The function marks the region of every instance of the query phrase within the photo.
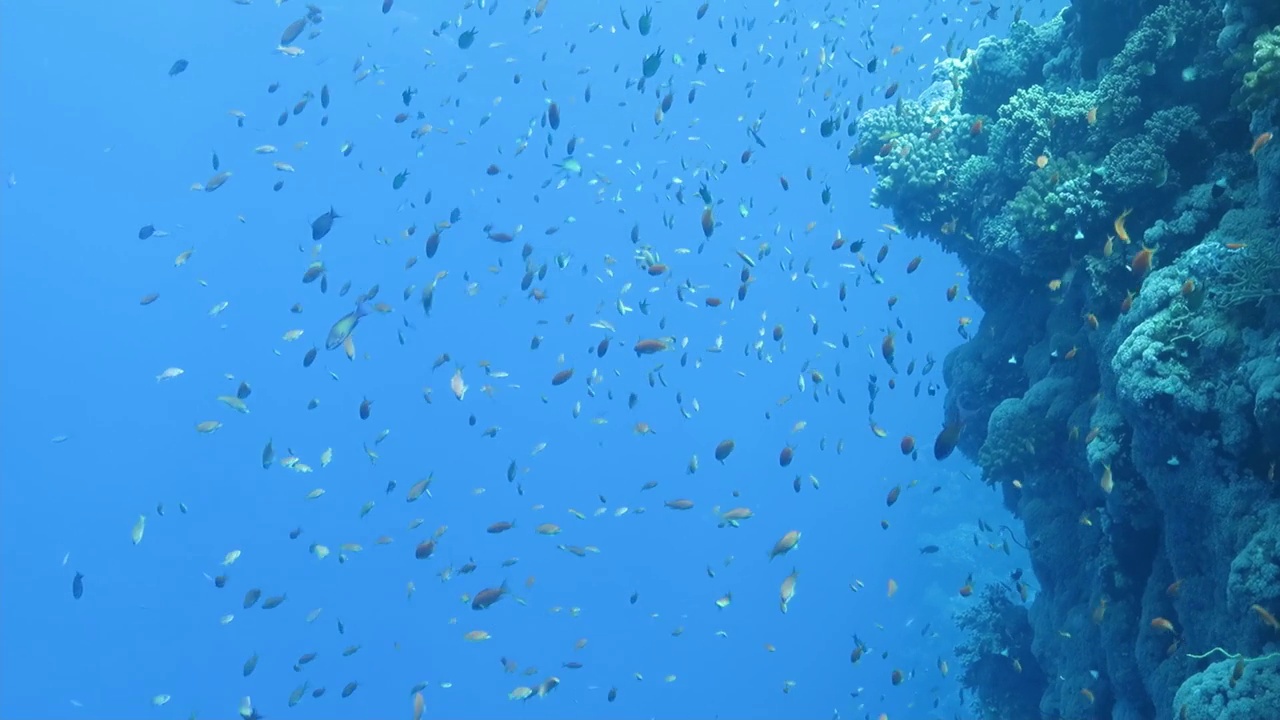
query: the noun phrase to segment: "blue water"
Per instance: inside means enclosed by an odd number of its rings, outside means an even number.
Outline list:
[[[300,58],[273,53],[283,28],[305,12],[300,3],[79,3],[0,3],[0,93],[3,361],[0,718],[232,718],[245,695],[265,717],[411,717],[411,687],[425,681],[426,717],[876,717],[965,717],[952,650],[963,581],[994,582],[1028,563],[975,524],[1014,524],[959,453],[940,463],[931,456],[943,395],[911,394],[927,352],[937,358],[936,384],[962,315],[981,320],[958,263],[931,244],[887,232],[889,214],[868,208],[869,177],[847,168],[848,136],[819,137],[819,121],[864,93],[869,108],[892,79],[917,92],[950,33],[969,43],[1008,24],[969,27],[985,8],[917,3],[880,10],[869,50],[860,38],[875,14],[866,5],[714,3],[700,22],[691,3],[655,3],[652,34],[639,36],[640,4],[627,3],[628,32],[614,4],[552,0],[543,17],[523,22],[524,4],[503,0],[496,9],[400,0],[385,16],[375,1],[328,3]],[[326,331],[374,283],[393,311],[360,321],[354,361],[322,347]],[[329,293],[300,280],[314,253],[308,223],[332,205],[341,215],[316,256],[328,269]],[[672,272],[654,279],[637,267],[629,236],[634,226]],[[847,249],[830,249],[837,228],[868,257],[890,243],[877,285]],[[541,303],[520,290],[523,244],[546,270]],[[479,613],[459,598],[507,580],[516,594]],[[324,128],[318,98],[281,127],[276,116],[327,82],[333,97]],[[316,472],[260,467],[261,448],[270,438],[279,459],[292,450]],[[717,202],[715,235],[703,241],[697,189],[705,181]],[[667,55],[644,95],[626,84],[660,45]],[[733,303],[744,253],[753,256],[768,242],[745,301]],[[638,358],[630,349],[637,339],[669,336],[688,348]],[[562,683],[545,698],[512,703],[506,693],[556,675]],[[431,260],[422,251],[427,235],[456,207],[462,213]],[[879,350],[888,328],[898,333],[897,389]],[[275,610],[240,607],[245,590],[288,596]],[[718,528],[714,506],[756,511],[740,528]],[[214,193],[189,190],[213,176],[211,153],[234,175]],[[768,561],[771,545],[792,528],[804,536],[788,557]],[[800,579],[788,613],[778,612],[779,583],[795,567]],[[833,67],[814,78],[819,47],[843,34]],[[875,419],[888,438],[868,429],[868,375],[881,384]],[[669,82],[676,102],[657,126],[655,88]],[[433,558],[415,560],[413,547],[446,525]],[[247,415],[216,401],[250,383]],[[433,473],[432,496],[407,505],[408,486]],[[842,51],[889,63],[874,76],[858,70]],[[573,135],[581,176],[556,170]],[[510,245],[486,240],[485,224],[522,232]],[[550,98],[562,108],[559,132],[540,124]],[[418,292],[443,270],[429,318]],[[457,48],[458,21],[480,31],[471,49]],[[471,388],[460,403],[448,389],[455,366]],[[472,559],[479,569],[443,582],[437,573]],[[403,125],[392,122],[408,86],[418,89]],[[902,434],[918,438],[918,461],[898,451]],[[737,448],[722,466],[712,452],[727,437]],[[374,73],[356,85],[351,65],[359,56]],[[556,548],[559,543],[600,548],[580,558]],[[684,513],[661,507],[675,497],[697,503]],[[852,666],[853,633],[871,649]],[[306,681],[309,694],[291,710],[289,692]],[[564,527],[558,538],[533,533],[545,521]],[[129,539],[139,514],[148,517],[142,542]],[[485,527],[514,518],[516,529],[494,536]],[[760,148],[745,130],[763,112]],[[675,289],[686,281],[701,288],[681,304]],[[423,121],[449,132],[410,138]],[[505,674],[503,656],[537,674]],[[575,377],[553,388],[551,375],[570,366]],[[224,423],[210,436],[193,429],[206,419]],[[468,644],[462,634],[479,628],[493,639]],[[247,679],[241,665],[256,651],[262,660]],[[74,573],[84,573],[84,597],[72,598]],[[313,650],[319,658],[296,673],[293,662]],[[778,466],[785,445],[797,448],[791,467]],[[323,561],[307,552],[313,542],[333,549]],[[169,366],[186,372],[160,384],[154,378]],[[315,344],[321,356],[304,370],[301,356]],[[892,509],[884,498],[895,484],[906,488]],[[169,235],[139,240],[148,223]],[[342,542],[364,547],[337,562]],[[769,335],[782,323],[785,349]]]

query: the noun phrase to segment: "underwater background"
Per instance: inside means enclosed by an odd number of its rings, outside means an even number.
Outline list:
[[[0,408],[0,718],[41,718],[1271,718],[1280,698],[1280,186],[1280,5],[1271,0],[680,2],[337,0],[82,3],[0,1]]]

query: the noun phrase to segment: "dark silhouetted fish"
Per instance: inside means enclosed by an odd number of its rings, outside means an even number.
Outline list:
[[[284,30],[280,39],[280,45],[285,46],[289,45],[300,36],[307,26],[307,18],[304,17],[294,21]]]
[[[72,585],[72,591],[74,599],[79,599],[82,597],[84,589],[83,584],[83,576],[80,572],[76,572]]]
[[[311,224],[312,234],[313,240],[319,240],[323,238],[330,232],[334,220],[341,217],[331,206],[330,210],[316,218]]]
[[[505,595],[509,593],[508,587],[505,580],[499,588],[487,588],[482,590],[473,597],[472,610],[481,610],[486,609],[498,601]]]

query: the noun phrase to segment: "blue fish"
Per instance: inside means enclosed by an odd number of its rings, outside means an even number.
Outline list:
[[[334,220],[343,216],[336,213],[332,206],[329,211],[317,217],[311,224],[313,241],[322,239],[330,232]]]
[[[326,341],[326,349],[332,350],[341,346],[352,333],[356,327],[360,319],[369,314],[368,310],[362,301],[357,306],[355,310],[343,316],[332,325]]]

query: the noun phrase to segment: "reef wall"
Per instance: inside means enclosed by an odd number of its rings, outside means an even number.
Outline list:
[[[1029,710],[1051,717],[1231,719],[1280,715],[1280,563],[1280,142],[1268,143],[1270,131],[1280,132],[1280,2],[1269,0],[1078,0],[1057,17],[1037,26],[1025,22],[934,69],[933,85],[915,98],[859,116],[851,162],[875,169],[875,198],[908,234],[930,237],[963,260],[985,317],[972,339],[948,355],[944,367],[950,407],[963,406],[967,420],[958,444],[1024,523],[1039,588],[1029,605],[997,590],[982,594],[960,621],[971,637],[958,651],[968,664],[964,678],[986,718],[1030,717]]]

